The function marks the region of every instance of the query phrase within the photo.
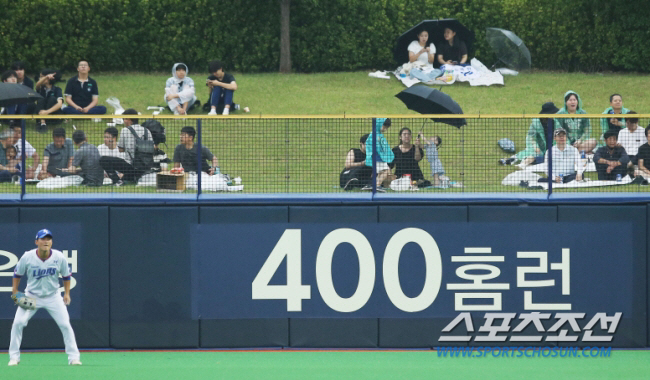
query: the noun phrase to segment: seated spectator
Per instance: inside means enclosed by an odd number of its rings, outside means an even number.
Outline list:
[[[425,64],[431,64],[434,62],[436,50],[435,46],[432,42],[428,44],[429,40],[429,35],[428,31],[423,29],[418,34],[418,40],[415,40],[410,43],[407,49],[408,50],[409,60],[410,63],[417,61],[421,62]]]
[[[61,88],[54,85],[59,78],[55,70],[46,69],[41,72],[35,90],[44,98],[37,101],[33,113],[41,115],[53,115],[62,113],[63,99],[63,94]],[[45,132],[47,127],[47,122],[51,124],[60,124],[63,120],[51,119],[49,120],[41,119],[39,132]]]
[[[638,114],[634,111],[629,111],[627,115],[631,117],[625,119],[626,128],[621,129],[618,133],[618,142],[625,150],[630,160],[628,167],[631,167],[638,164],[637,159],[638,148],[646,142],[645,133],[644,129],[638,127],[638,118],[632,115]]]
[[[556,118],[554,121],[554,129],[562,128],[566,131],[569,144],[574,147],[580,152],[584,151],[587,153],[591,152],[596,146],[596,140],[590,137],[590,121],[586,118]],[[565,104],[556,114],[565,114],[578,115],[587,113],[582,107],[582,102],[578,94],[572,91],[565,92],[564,100]]]
[[[8,146],[6,149],[5,157],[7,161],[7,165],[9,168],[13,168],[17,171],[15,172],[20,172],[21,170],[21,165],[20,161],[16,158],[17,156],[17,151],[15,147],[13,146]]]
[[[618,144],[618,139],[617,132],[613,130],[606,132],[604,136],[606,146],[599,148],[594,155],[594,161],[598,175],[598,180],[615,180],[617,175],[624,177],[627,171],[627,166],[629,162],[629,158],[624,148]]]
[[[394,156],[393,164],[394,164],[396,178],[400,178],[404,176],[410,176],[412,182],[418,182],[422,186],[429,186],[431,183],[423,184],[424,176],[419,166],[419,161],[421,161],[424,156],[424,152],[421,145],[420,136],[416,138],[415,144],[411,143],[412,137],[412,133],[410,129],[405,127],[401,129],[398,135],[399,137],[400,144],[392,149]]]
[[[540,118],[532,119],[526,138],[526,149],[508,158],[502,159],[499,162],[504,165],[515,165],[517,161],[521,161],[521,166],[525,166],[542,163],[544,159],[544,155],[547,149],[546,141],[548,134],[548,122],[554,119]],[[554,114],[559,111],[553,102],[547,102],[542,107],[540,114]]]
[[[73,157],[72,165],[68,168],[62,171],[82,176],[83,180],[82,185],[91,186],[103,186],[104,172],[100,164],[100,156],[97,147],[88,143],[85,134],[82,130],[76,130],[73,134],[72,139],[77,149]]]
[[[547,150],[545,156],[545,161],[548,162],[550,151],[552,155],[552,172],[549,178],[543,178],[538,181],[542,182],[547,182],[551,180],[558,183],[566,183],[575,180],[582,181],[582,173],[578,172],[577,169],[579,161],[579,154],[576,148],[567,144],[567,132],[563,129],[556,129],[554,132],[554,139],[555,143],[550,150]]]
[[[360,138],[360,148],[358,149],[354,148],[349,150],[345,159],[344,169],[340,174],[340,187],[345,190],[351,190],[354,188],[362,188],[368,184],[372,175],[372,169],[365,165],[366,155],[366,141],[368,137],[368,133]]]
[[[137,111],[133,109],[127,109],[122,113],[124,125],[120,133],[119,141],[117,144],[119,151],[123,153],[122,157],[103,155],[100,160],[101,165],[113,182],[114,185],[119,186],[123,185],[125,181],[132,182],[136,182],[147,170],[143,168],[139,168],[134,164],[136,149],[136,139],[133,133],[139,138],[149,140],[153,140],[149,130],[139,125],[139,119],[135,118],[128,118],[129,115],[138,115]]]
[[[152,169],[155,172],[159,172],[163,170],[166,170],[167,166],[171,161],[166,154],[160,147],[159,144],[155,144],[154,147],[154,158],[153,156],[154,165]]]
[[[441,161],[438,155],[438,149],[442,143],[442,139],[438,136],[434,136],[427,140],[425,136],[421,135],[422,141],[425,141],[425,147],[427,160],[429,161],[430,167],[433,177],[433,186],[441,186],[442,182],[441,178],[445,173],[445,171]]]
[[[63,114],[106,114],[106,107],[98,105],[99,93],[97,82],[89,76],[90,67],[87,61],[81,60],[78,64],[77,70],[78,74],[68,80],[65,90],[65,98],[67,106],[63,108]]]
[[[185,172],[198,172],[198,158],[199,146],[193,142],[196,135],[196,130],[190,126],[186,126],[181,129],[180,138],[180,144],[175,147],[173,160],[175,169],[176,168],[182,167]],[[217,157],[213,155],[207,147],[203,146],[201,148],[201,171],[209,174],[210,175],[219,174],[220,170]],[[211,160],[212,166],[208,165],[207,160]]]
[[[74,155],[72,139],[66,138],[66,132],[64,128],[58,127],[53,130],[52,135],[53,142],[47,145],[44,151],[44,157],[42,167],[46,169],[41,171],[38,178],[42,180],[49,177],[64,176],[69,175],[69,173],[61,170],[68,168],[72,165],[72,160]]]
[[[27,167],[25,173],[25,179],[35,179],[35,174],[40,162],[40,157],[36,151],[31,144],[27,141],[25,141],[25,147],[26,157],[32,157],[32,165]],[[12,128],[13,132],[13,145],[17,151],[17,159],[20,160],[22,159],[22,128],[20,124],[13,124]]]
[[[384,181],[390,178],[391,174],[391,169],[388,165],[393,162],[395,157],[384,135],[384,134],[392,124],[391,118],[377,118],[375,125],[375,133],[377,137],[376,173],[377,173],[376,179],[377,191],[381,192],[385,192],[385,188],[381,185]],[[373,135],[369,133],[366,143],[366,156],[365,165],[372,168],[373,162]],[[368,185],[361,190],[371,190],[373,186]]]
[[[600,138],[598,143],[598,147],[604,146],[604,133],[610,130],[619,131],[625,127],[625,119],[618,117],[609,116],[611,117],[600,119],[601,133]],[[629,110],[623,107],[622,95],[618,94],[612,94],[610,97],[610,107],[604,110],[602,114],[613,115],[618,115],[627,114]]]
[[[10,69],[16,73],[17,79],[17,84],[22,84],[34,90],[34,82],[29,78],[25,74],[25,69],[26,67],[24,61],[16,61],[12,63]]]
[[[448,64],[458,65],[467,63],[468,58],[468,53],[466,45],[456,34],[456,31],[448,27],[444,31],[444,37],[445,41],[439,46],[438,61],[439,65]]]
[[[15,115],[24,114],[25,109],[24,104],[8,104],[1,108],[0,114],[7,115]],[[17,76],[14,70],[8,70],[3,72],[1,76],[2,83],[17,83]],[[9,123],[10,123],[14,120],[10,120]]]
[[[194,104],[197,100],[195,93],[195,88],[193,80],[187,76],[188,72],[187,66],[183,63],[175,63],[172,69],[172,76],[166,81],[165,90],[165,100],[170,110],[176,115],[186,115],[188,111],[192,109]]]
[[[234,103],[233,97],[235,92],[238,88],[237,84],[233,75],[229,73],[225,73],[223,69],[223,65],[220,61],[216,60],[209,63],[209,71],[211,74],[206,81],[206,84],[210,90],[209,100],[210,108],[208,115],[216,115],[220,113],[227,115],[232,111],[238,110],[240,106]],[[250,112],[247,106],[244,110],[246,112]]]
[[[109,127],[105,129],[103,138],[104,144],[102,144],[97,147],[101,157],[116,157],[122,159],[125,157],[125,153],[120,151],[117,145],[118,137],[118,132],[117,128],[113,127]]]
[[[650,125],[644,130],[644,131],[647,142],[640,147],[639,147],[637,155],[638,165],[635,171],[635,177],[634,181],[647,185],[650,178]]]
[[[13,166],[10,165],[9,159],[7,159],[7,150],[10,149],[15,150],[12,144],[13,142],[13,132],[10,128],[0,132],[0,183],[5,182],[10,182],[13,175],[17,174],[18,170]],[[16,153],[17,156],[17,150]]]

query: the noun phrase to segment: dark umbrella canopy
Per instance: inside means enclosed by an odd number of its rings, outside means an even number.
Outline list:
[[[399,65],[408,62],[408,47],[411,42],[417,40],[419,32],[423,30],[427,30],[429,34],[429,43],[434,43],[438,52],[442,43],[445,42],[444,37],[444,29],[450,27],[456,31],[458,37],[464,41],[469,53],[475,40],[475,36],[473,32],[468,29],[456,19],[440,19],[438,20],[425,20],[419,23],[398,37],[394,50],[394,59]]]
[[[528,49],[520,38],[510,31],[498,28],[486,28],[486,38],[489,44],[495,53],[498,59],[511,68],[517,70],[523,70],[530,69],[531,65],[531,56]]]
[[[33,90],[28,87],[21,84],[11,83],[0,83],[0,106],[6,106],[15,104],[19,104],[32,102],[41,99],[43,99],[41,95],[37,93]]]
[[[463,114],[461,107],[448,95],[438,90],[422,85],[416,85],[402,91],[396,95],[408,108],[422,114]],[[464,118],[451,119],[445,118],[432,118],[432,121],[444,123],[460,128],[462,126],[467,124]]]

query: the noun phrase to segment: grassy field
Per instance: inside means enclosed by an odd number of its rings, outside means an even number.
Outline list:
[[[358,137],[371,131],[371,116],[399,115],[387,135],[390,145],[397,146],[399,128],[408,127],[415,132],[421,130],[428,136],[435,134],[444,138],[440,154],[448,176],[453,180],[465,184],[461,189],[422,189],[423,192],[444,193],[466,191],[513,192],[532,191],[521,188],[501,186],[500,181],[514,168],[498,166],[498,159],[509,156],[496,145],[498,139],[506,137],[514,141],[518,150],[525,148],[524,139],[530,120],[521,118],[509,119],[468,119],[468,125],[458,129],[426,119],[411,119],[416,113],[407,109],[394,95],[405,88],[394,78],[387,80],[368,77],[367,72],[346,73],[294,74],[235,74],[239,88],[235,95],[235,101],[252,109],[251,113],[228,117],[218,116],[203,121],[203,142],[219,158],[222,171],[234,177],[242,176],[245,192],[338,192],[338,174],[342,169],[346,152],[353,147],[358,147]],[[600,114],[609,104],[609,94],[622,93],[625,106],[640,113],[650,113],[650,98],[644,94],[650,83],[650,76],[634,74],[596,74],[533,72],[505,78],[505,86],[471,87],[466,83],[458,83],[441,89],[460,104],[466,114],[505,114],[510,115],[537,114],[544,102],[554,101],[560,109],[565,91],[573,90],[581,94],[584,109],[593,114]],[[147,106],[163,105],[164,81],[170,74],[103,73],[92,76],[100,83],[100,104],[108,97],[117,97],[124,108],[134,108],[144,114],[151,114]],[[167,147],[163,148],[171,158],[182,125],[196,125],[196,119],[205,112],[195,110],[190,117],[165,120],[168,138]],[[73,125],[87,132],[90,143],[101,145],[106,119],[101,123],[72,119],[64,125],[71,135]],[[129,186],[121,188],[105,187],[100,189],[68,188],[53,192],[155,192],[152,188]],[[51,140],[49,134],[37,134],[31,121],[28,125],[27,139],[40,153]],[[606,191],[647,191],[647,187],[633,186],[608,187]],[[309,119],[267,118],[281,115],[317,116]],[[0,192],[18,192],[19,186],[2,184]],[[201,101],[207,100],[207,90],[198,85],[197,95]],[[419,163],[426,177],[432,178],[426,159]],[[190,74],[197,84],[202,83],[208,73]],[[27,192],[52,192],[29,186]],[[591,125],[599,135],[598,119],[594,119]],[[367,115],[358,119],[352,115]],[[649,121],[642,119],[642,127]]]

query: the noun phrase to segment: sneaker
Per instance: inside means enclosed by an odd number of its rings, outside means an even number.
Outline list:
[[[40,123],[37,127],[37,132],[43,134],[41,133],[46,133],[48,129],[46,123]]]
[[[234,110],[236,111],[240,110],[240,105],[238,104],[234,104]]]
[[[515,163],[515,158],[511,158],[513,157],[505,159],[500,159],[499,162],[502,165],[513,165],[514,161]]]
[[[69,361],[69,365],[74,366],[81,366],[82,364],[82,362],[81,361],[77,359],[78,360],[71,360]]]
[[[8,366],[17,366],[19,363],[19,361],[14,359],[10,359],[8,363]]]
[[[347,182],[343,188],[343,190],[348,190],[348,186],[351,184],[359,182],[357,178],[353,178],[351,179]]]
[[[213,115],[217,115],[217,112],[215,108],[212,108],[208,114],[209,116]]]
[[[115,185],[113,186],[119,187],[124,185],[124,181],[120,179],[121,180],[119,180],[113,184]]]
[[[376,189],[377,192],[385,193],[386,192],[386,188],[385,188],[382,186],[378,186]]]
[[[360,190],[365,191],[370,191],[372,190],[372,186],[370,185],[366,185]]]
[[[224,108],[222,115],[229,115],[230,111],[230,109],[228,108]]]

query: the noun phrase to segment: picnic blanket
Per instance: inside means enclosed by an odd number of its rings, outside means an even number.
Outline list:
[[[228,185],[230,179],[227,175],[221,174],[210,175],[206,173],[202,173],[201,180],[201,186],[203,191],[242,191],[244,186],[242,185]],[[149,186],[156,187],[156,173],[150,173],[142,176],[136,186]],[[185,185],[187,189],[198,190],[198,175],[195,173],[188,173],[186,179]]]
[[[59,177],[61,176],[47,178],[40,181],[35,186],[40,189],[57,189],[69,187],[74,186],[80,186],[83,181],[82,177],[78,175],[70,175],[72,176]],[[111,185],[112,183],[111,178],[104,178],[103,185]]]
[[[459,65],[442,65],[440,69],[436,69],[430,64],[424,64],[418,61],[401,65],[393,73],[397,79],[401,81],[406,87],[410,87],[415,84],[420,83],[424,83],[428,85],[451,85],[457,81],[462,82],[469,82],[470,86],[489,86],[495,84],[504,85],[503,75],[497,71],[491,71],[477,59],[473,58],[470,62],[470,65],[463,66]],[[440,70],[440,75],[425,82],[420,79],[426,77],[429,73],[434,72],[439,73],[434,70]],[[416,74],[415,70],[421,71]]]
[[[532,171],[522,170],[508,174],[502,181],[502,185],[509,186],[521,186],[523,181],[526,185],[525,187],[538,186],[545,190],[548,190],[548,182],[537,182],[542,177]],[[599,180],[591,180],[587,179],[583,181],[573,181],[566,183],[553,183],[553,188],[582,188],[593,187],[612,186],[623,185],[631,183],[633,179],[629,176],[625,176],[621,181]]]

